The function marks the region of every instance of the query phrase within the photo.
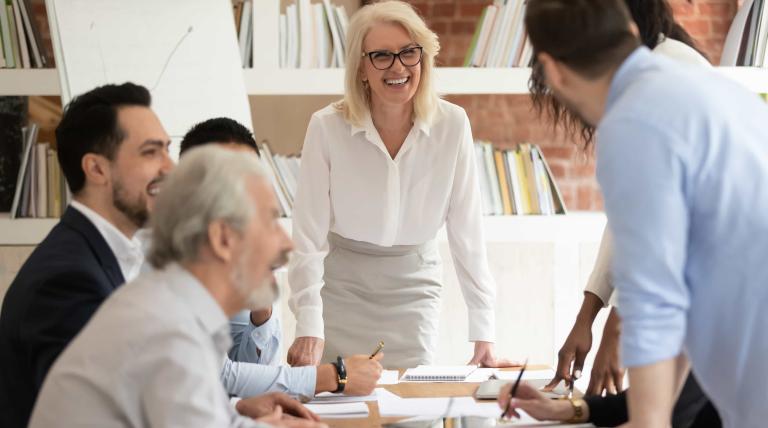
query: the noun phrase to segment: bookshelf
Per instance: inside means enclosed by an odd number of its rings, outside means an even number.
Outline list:
[[[542,216],[538,215],[524,216],[487,216],[483,218],[483,226],[487,242],[513,242],[538,243],[562,241],[573,242],[590,242],[601,235],[606,222],[604,213],[596,212],[576,212],[563,215]],[[38,244],[58,222],[58,219],[51,218],[39,219],[24,218],[11,220],[6,212],[0,215],[0,246],[33,246]],[[287,232],[291,232],[291,219],[282,217],[279,221]],[[447,234],[444,227],[438,232],[437,239],[441,242],[447,242]]]
[[[243,69],[243,75],[247,92],[251,96],[286,95],[341,95],[343,91],[343,83],[344,71],[340,69]],[[530,70],[526,68],[478,68],[444,67],[437,69],[437,88],[440,93],[448,95],[477,94],[527,94]],[[53,96],[60,95],[60,85],[56,69],[35,69],[7,70],[0,70],[0,96],[25,95]],[[743,84],[750,90],[757,93],[768,93],[768,68],[746,67],[716,67],[717,72]]]
[[[340,69],[279,69],[276,61],[278,45],[275,16],[280,12],[275,2],[265,2],[262,9],[254,13],[254,40],[258,41],[259,55],[254,58],[254,68],[242,70],[247,94],[253,97],[290,95],[301,96],[342,95],[344,70]],[[556,241],[565,235],[600,236],[604,222],[603,214],[576,213],[565,216],[514,216],[484,217],[487,240],[518,240],[527,237],[534,241]],[[436,87],[441,94],[452,95],[475,94],[526,94],[530,68],[477,68],[443,67],[437,69]],[[0,69],[0,96],[57,96],[61,93],[58,70],[54,68],[42,69]],[[57,219],[23,219],[11,220],[7,214],[0,214],[0,246],[12,245],[36,245],[56,223]],[[753,92],[768,93],[768,68],[738,67],[718,67],[716,72],[742,83]],[[290,227],[290,219],[283,219],[284,226]],[[445,241],[445,231],[440,231],[441,240]]]

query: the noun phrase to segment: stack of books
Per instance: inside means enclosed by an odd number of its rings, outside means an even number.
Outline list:
[[[31,4],[32,0],[0,0],[0,68],[42,68],[49,65],[49,61],[42,47],[40,32],[34,19]]]
[[[279,33],[278,37],[279,64],[281,68],[343,68],[345,61],[345,47],[348,22],[348,16],[344,7],[333,5],[330,0],[313,3],[309,0],[296,0],[291,4],[287,5],[284,13],[279,15],[278,28]],[[243,67],[248,68],[253,66],[253,0],[237,0],[233,5]],[[275,2],[279,0],[257,0],[257,8],[260,2],[267,1]]]
[[[464,67],[494,67],[498,68],[519,67],[528,67],[531,61],[533,50],[524,27],[524,18],[528,0],[495,0],[494,4],[487,6],[482,13],[464,62]]]
[[[484,215],[541,215],[566,214],[566,209],[560,192],[543,155],[538,146],[530,144],[518,144],[515,149],[505,150],[494,148],[489,142],[476,142],[475,147],[475,156],[481,190]]]
[[[259,146],[262,162],[268,177],[273,186],[279,202],[282,217],[291,217],[300,171],[300,157],[296,156],[285,156],[276,154],[272,151],[267,142],[261,142]]]
[[[36,141],[39,129],[36,123],[23,129],[24,141],[21,166],[19,172],[12,206],[10,214],[12,218],[55,218],[60,217],[71,198],[58,161],[56,150],[48,143]]]
[[[310,0],[296,0],[296,2],[287,6],[285,14],[281,14],[279,18],[279,39],[280,67],[285,68],[344,68],[346,48],[345,47],[348,22],[348,16],[344,7],[332,5],[330,0],[322,0],[322,3],[310,3]]]
[[[745,0],[732,23],[726,39],[721,61],[721,66],[741,66],[768,67],[768,15],[766,11],[768,0]]]

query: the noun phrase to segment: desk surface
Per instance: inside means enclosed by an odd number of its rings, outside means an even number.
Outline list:
[[[404,398],[437,397],[453,397],[472,396],[480,383],[400,383],[393,385],[383,385],[382,387]],[[323,422],[327,424],[332,428],[376,428],[380,427],[385,423],[395,422],[405,418],[401,417],[383,417],[379,414],[378,403],[374,401],[365,403],[369,406],[369,416],[366,418],[344,419],[323,419]],[[551,367],[544,365],[529,365],[527,369],[534,370],[548,369]],[[512,370],[518,370],[514,368]]]

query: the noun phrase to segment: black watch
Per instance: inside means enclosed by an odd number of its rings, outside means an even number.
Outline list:
[[[330,363],[335,367],[337,374],[337,389],[332,393],[341,393],[344,391],[347,381],[347,375],[346,370],[342,356],[338,356],[336,362]]]

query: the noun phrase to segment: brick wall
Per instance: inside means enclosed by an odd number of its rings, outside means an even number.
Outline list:
[[[482,96],[449,96],[448,100],[463,106],[468,112],[476,138],[492,141],[502,147],[521,142],[532,142],[541,146],[560,187],[567,207],[572,210],[598,210],[602,208],[602,201],[594,175],[594,162],[576,150],[574,142],[531,113],[528,97],[524,95],[486,95]],[[462,63],[481,12],[493,0],[406,0],[413,4],[423,15],[432,29],[440,36],[442,51],[438,60],[439,66],[458,66]],[[692,4],[684,0],[670,0],[677,18],[693,36],[712,60],[718,63],[723,43],[731,21],[741,0],[693,0]],[[35,11],[35,16],[43,32],[45,48],[52,59],[50,39],[47,29],[44,0],[32,0]]]
[[[530,103],[526,95],[484,95],[480,96],[451,96],[447,99],[462,106],[467,110],[476,138],[489,140],[502,147],[525,141],[533,142],[541,146],[563,193],[566,205],[571,210],[602,210],[602,200],[594,175],[594,161],[579,152],[573,141],[540,120],[530,111]],[[440,37],[442,48],[438,63],[443,66],[461,66],[483,7],[493,2],[489,0],[408,0],[422,13],[428,24]],[[737,0],[693,0],[692,4],[684,0],[671,0],[676,17],[692,35],[700,46],[715,63],[719,62],[720,53],[731,21],[737,9]]]

